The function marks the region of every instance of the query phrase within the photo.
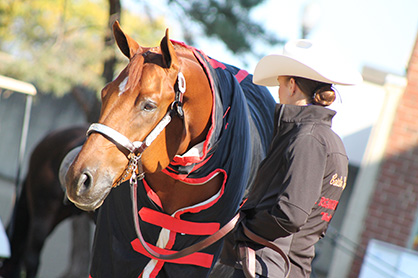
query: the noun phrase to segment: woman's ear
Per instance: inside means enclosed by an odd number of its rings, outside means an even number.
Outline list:
[[[294,78],[290,78],[287,85],[288,85],[289,90],[292,96],[296,91],[296,87],[297,88],[296,82]]]

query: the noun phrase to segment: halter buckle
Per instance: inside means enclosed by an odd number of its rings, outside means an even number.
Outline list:
[[[186,81],[184,75],[180,72],[179,72],[177,77],[177,81],[175,85],[175,99],[171,106],[172,110],[176,111],[176,112],[180,118],[184,118],[183,101],[183,96],[186,90]]]

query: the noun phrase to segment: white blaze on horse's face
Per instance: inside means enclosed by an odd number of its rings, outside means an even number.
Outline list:
[[[126,90],[126,86],[128,82],[129,78],[128,75],[119,85],[119,91],[118,96],[121,96]]]

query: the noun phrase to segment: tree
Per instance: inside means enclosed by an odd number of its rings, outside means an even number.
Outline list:
[[[2,74],[21,79],[34,83],[40,93],[51,93],[57,96],[61,96],[67,93],[72,93],[79,102],[85,113],[87,121],[96,120],[100,105],[96,96],[105,83],[110,82],[113,78],[115,67],[118,61],[117,57],[123,57],[115,54],[116,49],[111,31],[111,25],[115,19],[120,19],[121,9],[120,0],[90,0],[86,1],[68,0],[34,0],[30,1],[18,0],[7,0],[0,4],[0,50],[11,55],[13,59],[3,59],[0,68]],[[148,18],[135,15],[126,10],[124,14],[129,20],[123,27],[143,42],[157,44],[164,32],[163,22],[160,18],[150,23]],[[143,29],[152,29],[144,33]]]
[[[206,35],[217,38],[223,42],[233,53],[240,54],[252,52],[252,43],[257,40],[270,44],[284,43],[273,34],[269,34],[259,22],[255,22],[250,16],[250,11],[266,0],[210,0],[206,1],[196,0],[168,0],[168,4],[173,4],[177,6],[183,11],[180,20],[184,21],[187,17],[201,25]],[[193,44],[194,37],[185,37],[189,44]]]
[[[120,19],[124,30],[141,43],[147,45],[157,45],[162,36],[165,24],[161,16],[146,16],[152,9],[153,1],[134,0],[144,5],[143,15],[136,15],[127,10],[122,11],[121,0],[34,0],[30,1],[18,0],[3,0],[0,4],[0,51],[11,54],[14,58],[2,58],[0,65],[0,73],[34,83],[40,93],[51,93],[59,97],[70,92],[79,103],[85,113],[87,122],[97,120],[100,104],[96,95],[104,85],[113,79],[116,67],[122,56],[115,53],[115,45],[111,31],[111,25],[115,19]],[[259,23],[253,21],[249,15],[251,10],[265,0],[210,0],[206,1],[194,0],[165,0],[178,12],[179,20],[183,25],[186,43],[194,45],[193,33],[189,31],[191,21],[199,24],[205,34],[219,39],[233,52],[238,55],[251,52],[252,42],[256,40],[272,44],[280,42],[275,36],[267,33]]]

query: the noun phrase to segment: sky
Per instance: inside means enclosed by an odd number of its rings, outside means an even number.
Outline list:
[[[405,68],[411,52],[418,30],[418,0],[290,0],[268,0],[253,10],[251,15],[255,20],[262,22],[267,29],[285,40],[301,38],[301,26],[304,19],[312,18],[312,30],[308,38],[316,40],[332,40],[337,44],[351,62],[360,70],[365,65],[372,66],[379,69],[400,75],[405,75]],[[214,43],[213,39],[202,39],[194,46],[201,49],[209,55],[222,61],[237,64],[252,72],[257,59],[245,66],[220,43]],[[172,38],[178,40],[182,39],[181,31],[172,14],[173,10],[166,6],[166,0],[154,0],[152,10],[165,16]],[[262,55],[281,52],[282,46],[272,47],[264,46],[261,50],[258,46],[257,51]],[[123,3],[131,9],[140,11],[141,6],[135,4],[135,0],[122,0]],[[308,16],[304,11],[305,7],[310,7],[314,16]]]
[[[312,28],[307,38],[314,40],[323,40],[332,41],[344,55],[344,59],[347,63],[361,71],[366,66],[398,76],[405,76],[407,66],[418,32],[418,0],[268,0],[253,11],[251,16],[263,24],[271,32],[276,33],[278,37],[287,40],[297,39],[301,38],[301,27],[304,20],[311,22]],[[355,164],[360,164],[370,133],[371,129],[378,119],[385,99],[381,90],[363,86],[337,86],[339,99],[330,108],[338,112],[333,121],[333,129],[343,140],[351,160]],[[243,68],[252,73],[258,59],[249,57],[245,64],[232,53],[226,49],[222,43],[217,43],[212,39],[201,39],[193,46],[202,50],[208,55],[219,60]],[[165,0],[154,0],[156,11],[166,15],[167,24],[170,29],[170,37],[176,40],[182,40],[181,31],[172,15],[172,10],[166,7]],[[265,46],[255,45],[257,53],[262,56],[274,53],[281,53],[283,46]],[[270,91],[277,101],[277,87],[269,87]],[[135,10],[134,0],[123,0],[130,2],[130,6]],[[308,7],[309,13],[304,11]]]

